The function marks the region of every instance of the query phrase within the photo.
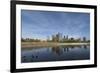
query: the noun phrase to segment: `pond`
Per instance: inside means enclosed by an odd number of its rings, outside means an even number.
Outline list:
[[[37,47],[23,48],[21,50],[21,62],[24,63],[36,62],[40,62],[55,61],[64,61],[67,60],[65,61],[78,60],[86,60],[90,59],[90,46],[88,45],[79,45],[81,46],[78,45],[74,46],[76,45],[72,46],[67,46],[69,45],[65,46],[61,46],[47,47]]]

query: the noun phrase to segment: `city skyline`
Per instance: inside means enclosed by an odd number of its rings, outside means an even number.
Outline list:
[[[71,37],[78,38],[87,37],[85,38],[90,39],[90,15],[89,13],[69,12],[63,12],[47,11],[42,11],[26,10],[21,10],[21,17],[22,33],[22,37],[25,38],[35,38],[40,39],[47,40],[48,37],[52,37],[50,36],[59,32],[63,34],[63,35],[67,35]]]

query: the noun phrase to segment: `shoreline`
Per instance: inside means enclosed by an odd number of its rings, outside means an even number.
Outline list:
[[[21,45],[22,48],[26,48],[35,47],[44,47],[57,46],[75,46],[86,45],[90,45],[90,43],[85,42],[87,43],[80,43],[82,42],[78,43],[64,43],[52,42],[22,42]]]

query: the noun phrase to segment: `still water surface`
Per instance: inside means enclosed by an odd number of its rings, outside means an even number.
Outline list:
[[[38,47],[24,48],[21,49],[21,61],[22,63],[35,62],[44,62],[47,61],[45,62],[50,61],[62,61],[67,60],[65,61],[70,60],[85,60],[90,59],[90,46],[88,45],[82,45],[80,46],[62,46],[48,47]]]

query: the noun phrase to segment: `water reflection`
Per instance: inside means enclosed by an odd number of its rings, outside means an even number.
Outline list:
[[[86,45],[79,46],[77,45],[75,46],[56,46],[51,48],[52,50],[52,52],[57,53],[55,54],[61,55],[62,53],[72,51],[69,49],[81,48],[86,49],[90,47]]]
[[[36,47],[26,48],[22,48],[21,53],[21,59],[22,63],[25,62],[23,63],[30,62],[36,62],[51,61],[56,61],[71,60],[81,60],[90,59],[90,46],[88,45],[83,45],[79,46],[79,45],[72,46],[68,45],[70,46],[66,45],[68,46],[60,46],[46,47]]]

